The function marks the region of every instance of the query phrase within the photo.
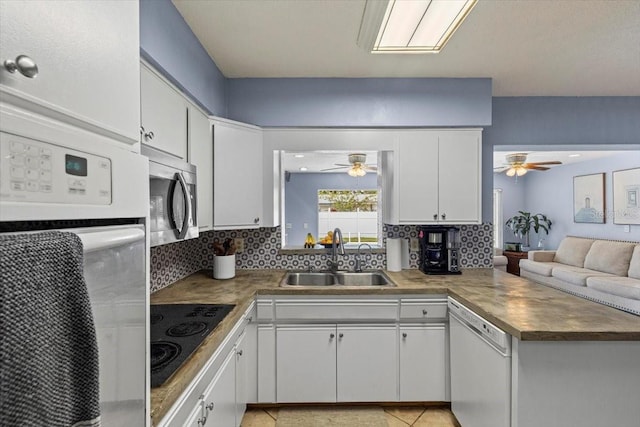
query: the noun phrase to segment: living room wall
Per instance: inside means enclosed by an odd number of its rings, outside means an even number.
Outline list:
[[[545,238],[545,249],[556,249],[564,236],[568,235],[623,240],[640,241],[640,225],[626,225],[613,224],[612,171],[640,167],[640,150],[634,150],[600,159],[576,163],[553,168],[545,172],[532,172],[518,179],[518,184],[514,183],[515,179],[498,175],[494,177],[494,186],[504,185],[503,200],[521,198],[520,193],[524,196],[522,208],[516,209],[547,215],[553,222],[552,230],[547,237],[543,231],[539,237],[532,233],[530,244],[535,247],[539,238]],[[606,219],[604,224],[574,223],[573,200],[573,177],[578,176],[605,172],[605,199]],[[513,206],[506,203],[504,216],[505,221],[514,213],[508,213],[507,209],[513,210]],[[505,231],[505,241],[517,241],[510,231]],[[510,178],[512,184],[507,184]]]

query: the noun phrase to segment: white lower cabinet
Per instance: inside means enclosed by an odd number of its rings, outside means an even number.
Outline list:
[[[276,348],[277,360],[277,402],[336,402],[336,325],[284,325],[277,327],[277,344]]]
[[[157,423],[157,427],[175,426],[212,427],[236,427],[240,425],[248,402],[257,398],[257,361],[256,310],[253,303],[233,328],[216,353],[206,364],[161,421]]]
[[[400,360],[399,367],[400,397],[401,401],[446,401],[446,345],[445,324],[427,325],[405,325],[401,324],[399,328],[400,336],[399,356]]]
[[[398,401],[397,384],[398,353],[397,346],[397,331],[395,325],[374,326],[358,325],[338,325],[337,332],[337,401],[342,402],[392,401]]]
[[[236,351],[232,351],[226,358],[208,389],[206,389],[203,396],[204,414],[206,419],[203,425],[214,427],[227,427],[239,425],[236,421],[236,393],[233,392],[236,388]]]
[[[308,296],[259,296],[258,301],[258,403],[367,402],[441,402],[449,400],[447,333],[447,305],[444,296],[404,295],[395,297],[355,296],[324,296],[315,298]]]
[[[257,402],[262,403],[276,403],[276,330],[274,324],[259,324],[257,330],[258,339],[257,384]]]
[[[277,402],[342,402],[397,401],[397,366],[396,331],[395,325],[283,325],[277,327]]]

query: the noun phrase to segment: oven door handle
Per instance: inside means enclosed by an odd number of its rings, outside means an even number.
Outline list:
[[[183,240],[188,231],[189,227],[189,222],[192,216],[191,197],[188,186],[182,172],[176,173],[176,177],[181,187],[184,196],[185,210],[182,227],[180,228],[178,238]]]

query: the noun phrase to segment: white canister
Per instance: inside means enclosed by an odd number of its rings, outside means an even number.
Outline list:
[[[213,279],[229,279],[235,277],[235,254],[231,255],[223,256],[214,256],[213,275]]]
[[[395,271],[393,272],[401,271],[402,267],[401,243],[402,239],[399,238],[386,238],[386,259],[387,265],[386,269],[389,271]]]

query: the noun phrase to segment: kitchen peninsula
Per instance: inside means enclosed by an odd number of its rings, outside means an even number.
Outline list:
[[[407,295],[423,297],[449,295],[512,336],[515,341],[513,375],[521,381],[513,390],[512,426],[531,426],[544,421],[542,411],[532,419],[532,399],[536,398],[536,405],[550,405],[547,416],[556,416],[558,420],[578,410],[570,407],[578,402],[597,402],[602,413],[621,413],[624,419],[640,416],[638,407],[625,400],[640,395],[640,375],[637,363],[640,358],[640,317],[563,293],[493,269],[468,269],[460,276],[426,276],[416,269],[387,273],[397,286],[377,289],[328,287],[323,288],[279,287],[285,270],[239,270],[233,280],[219,281],[212,280],[208,270],[196,273],[152,295],[151,304],[187,303],[236,304],[235,309],[228,315],[182,368],[163,385],[151,390],[151,414],[154,425],[158,424],[205,365],[257,297],[302,295],[306,297],[339,296],[397,298]],[[592,370],[582,372],[577,382],[553,383],[553,375],[564,375],[553,367],[563,370],[580,363],[567,357],[566,349],[573,345],[584,346],[585,351],[603,358],[589,361],[594,364]],[[540,360],[546,370],[543,377],[549,381],[541,391],[537,382],[528,383],[527,368],[541,369]],[[587,390],[578,390],[577,396],[572,396],[567,387],[576,387],[590,385]],[[607,367],[614,366],[612,378],[602,378],[613,370]],[[618,387],[613,391],[608,384]]]

